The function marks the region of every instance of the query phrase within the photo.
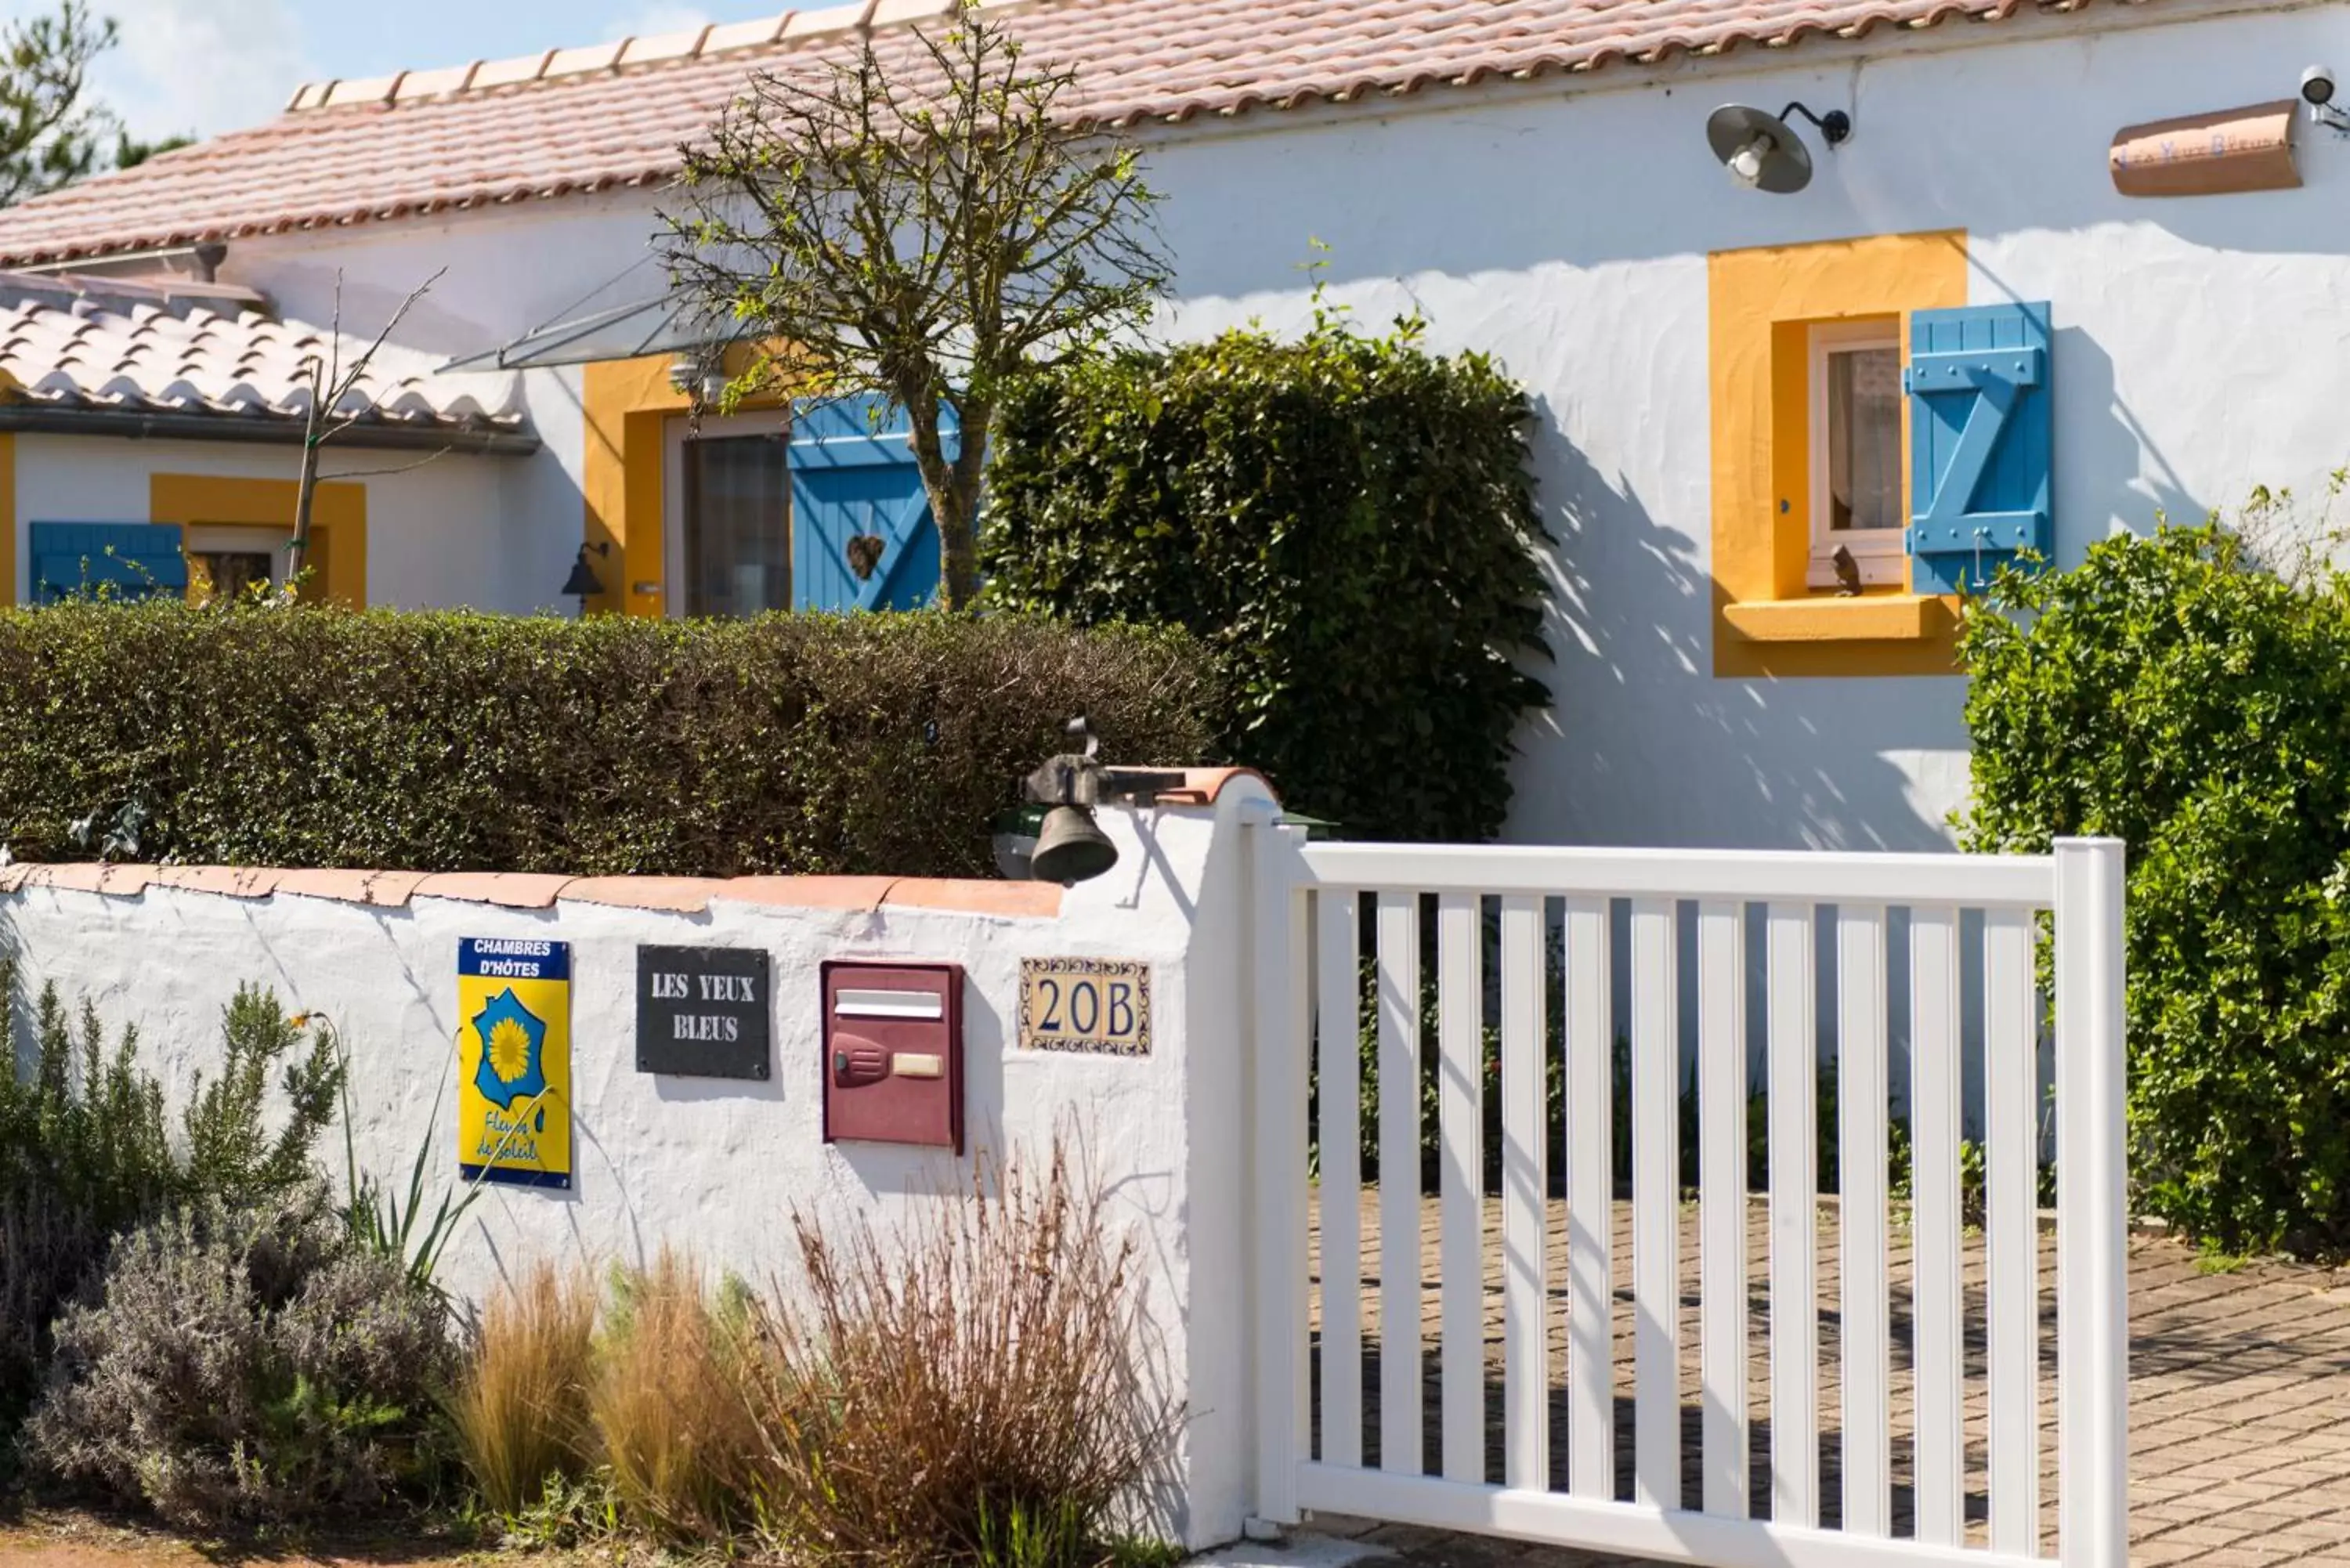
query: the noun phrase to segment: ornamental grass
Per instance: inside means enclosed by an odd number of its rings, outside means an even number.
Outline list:
[[[491,1299],[484,1312],[472,1355],[447,1408],[458,1446],[485,1504],[500,1516],[518,1516],[539,1502],[551,1479],[575,1482],[589,1469],[595,1453],[588,1396],[594,1371],[595,1290],[584,1272],[542,1262]]]

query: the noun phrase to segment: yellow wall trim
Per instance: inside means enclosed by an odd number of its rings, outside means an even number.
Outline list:
[[[1954,232],[1879,236],[1717,253],[1708,258],[1712,462],[1713,666],[1717,677],[1955,674],[1955,607],[1915,611],[1916,632],[1883,628],[1909,623],[1913,612],[1887,607],[1905,595],[1838,601],[1808,589],[1804,581],[1809,555],[1809,328],[1815,322],[1875,317],[1898,318],[1905,345],[1909,312],[1967,304],[1966,235]],[[1821,619],[1759,608],[1783,604],[1799,607],[1842,604]]]
[[[612,545],[610,555],[589,554],[589,562],[606,591],[587,600],[588,610],[659,617],[666,611],[662,588],[665,577],[665,425],[668,418],[691,410],[691,400],[671,384],[671,355],[662,354],[588,364],[581,369],[585,443],[582,481],[585,543]],[[637,592],[639,584],[653,586],[654,593]]]
[[[658,617],[667,613],[666,494],[669,421],[693,410],[691,399],[671,381],[674,355],[658,354],[620,360],[592,362],[581,367],[586,447],[583,461],[584,543],[612,545],[610,555],[591,551],[588,562],[607,591],[587,600],[587,610]],[[750,369],[757,353],[773,351],[738,343],[727,350],[724,373],[739,377]],[[784,407],[788,400],[770,387],[742,399],[738,412]]]
[[[298,495],[298,481],[157,472],[151,475],[149,521],[159,524],[258,525],[283,528],[290,539]],[[363,483],[322,482],[316,488],[312,505],[311,595],[356,608],[367,604],[367,492]]]
[[[1731,636],[1749,642],[1797,643],[1948,639],[1957,629],[1953,601],[1943,597],[1883,593],[1855,597],[1811,597],[1796,599],[1751,601],[1726,605],[1722,613]]]

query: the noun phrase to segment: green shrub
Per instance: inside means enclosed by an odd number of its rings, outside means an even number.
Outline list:
[[[991,602],[1097,623],[1136,620],[1184,626],[1222,655],[1232,675],[1219,742],[1233,759],[1263,769],[1295,809],[1337,820],[1351,836],[1473,840],[1497,832],[1509,806],[1508,761],[1515,725],[1547,695],[1517,664],[1544,649],[1526,396],[1484,355],[1435,356],[1418,347],[1415,323],[1385,340],[1351,336],[1326,317],[1305,340],[1286,345],[1247,331],[1171,351],[1080,359],[1028,381],[1001,410],[982,554]]]
[[[1143,629],[1081,632],[1015,617],[773,617],[745,621],[568,619],[151,604],[71,604],[0,615],[0,836],[21,860],[89,859],[111,836],[121,857],[246,865],[722,875],[764,872],[981,875],[990,871],[989,823],[1029,769],[1062,745],[1065,719],[1083,711],[1118,760],[1178,764],[1201,760],[1211,743],[1208,661],[1187,638]]]
[[[423,1478],[431,1468],[433,1393],[452,1368],[448,1327],[440,1302],[412,1285],[398,1262],[358,1247],[320,1185],[311,1181],[257,1209],[206,1204],[140,1230],[116,1248],[96,1301],[71,1310],[57,1324],[57,1383],[26,1428],[27,1449],[55,1478],[101,1489],[121,1502],[145,1505],[182,1528],[321,1518],[328,1510],[380,1505]]]
[[[22,1075],[13,1038],[0,1076],[0,1449],[30,1402],[47,1351],[47,1328],[62,1303],[99,1268],[114,1238],[190,1201],[266,1199],[307,1179],[309,1156],[342,1083],[341,1065],[322,1034],[281,1074],[288,1107],[280,1118],[264,1093],[271,1070],[302,1044],[269,991],[244,987],[222,1015],[224,1066],[218,1081],[202,1083],[182,1123],[183,1147],[171,1138],[160,1085],[137,1065],[137,1032],[127,1027],[109,1053],[96,1011],[85,1002],[78,1019],[69,1016],[53,985],[45,987],[34,1009],[30,1076]],[[0,1006],[16,1015],[15,964],[0,962]]]
[[[1966,710],[1975,756],[1965,844],[1974,850],[2043,851],[2057,835],[2112,835],[2127,843],[2126,963],[2131,1165],[2137,1205],[2233,1253],[2275,1248],[2320,1256],[2350,1252],[2350,580],[2323,567],[2289,579],[2259,566],[2238,538],[2215,524],[2102,541],[2073,570],[2002,577],[1966,622],[1961,647],[1972,678]]]

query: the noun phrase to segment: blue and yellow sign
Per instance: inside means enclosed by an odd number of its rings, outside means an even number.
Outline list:
[[[536,939],[466,939],[460,941],[458,970],[459,1043],[458,1156],[463,1179],[568,1189],[571,1178],[570,1120],[569,944]]]

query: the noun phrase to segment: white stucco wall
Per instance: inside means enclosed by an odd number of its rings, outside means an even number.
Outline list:
[[[2049,299],[2055,321],[2056,531],[2064,560],[2106,532],[2235,504],[2257,483],[2309,491],[2350,453],[2335,411],[2350,394],[2350,142],[2304,127],[2302,191],[2157,202],[2124,200],[2106,174],[2106,143],[2123,124],[2289,98],[2308,62],[2350,67],[2350,5],[2207,2],[2012,19],[1707,60],[1284,111],[1150,132],[1151,168],[1179,275],[1172,329],[1188,337],[1253,320],[1286,334],[1308,320],[1310,242],[1326,242],[1330,296],[1368,327],[1418,306],[1433,348],[1492,351],[1535,400],[1535,465],[1551,552],[1554,711],[1523,732],[1511,836],[1527,841],[1917,848],[1941,845],[1966,780],[1960,679],[1716,680],[1712,672],[1707,253],[1723,249],[1954,227],[1968,231],[1973,300]],[[362,323],[439,266],[448,270],[403,336],[454,355],[550,321],[602,287],[608,301],[658,280],[645,258],[657,197],[631,192],[234,244],[224,276],[268,289],[292,315],[323,314],[341,269],[348,318]],[[576,373],[531,375],[526,396],[548,452],[506,468],[494,535],[540,579],[577,545],[581,452]],[[1853,111],[1857,131],[1798,196],[1737,190],[1705,149],[1704,117],[1726,100],[1777,109],[1791,99]]]
[[[1914,848],[1937,846],[1965,784],[1961,680],[1716,680],[1711,672],[1707,253],[1721,249],[1952,227],[1968,231],[1973,303],[2045,298],[2054,305],[2057,553],[2069,562],[2102,534],[2236,504],[2256,483],[2311,489],[2350,454],[2337,410],[2349,395],[2350,143],[2303,127],[2303,190],[2158,202],[2118,197],[2104,167],[2106,144],[2123,124],[2292,97],[2303,65],[2350,59],[2350,9],[2329,5],[2270,12],[2206,5],[2206,20],[2172,26],[2187,6],[1944,28],[1916,47],[1877,37],[1866,52],[1807,45],[1766,71],[1751,53],[1659,72],[1612,67],[1584,83],[1419,95],[1430,107],[1387,113],[1355,106],[1252,117],[1229,131],[1165,138],[1151,160],[1180,275],[1186,335],[1247,322],[1295,331],[1310,309],[1295,265],[1324,241],[1331,297],[1373,326],[1417,305],[1433,347],[1492,351],[1537,400],[1535,459],[1544,520],[1554,534],[1554,715],[1523,733],[1510,835],[1529,841]],[[1741,192],[1709,155],[1702,124],[1720,102],[1782,104],[1853,111],[1857,131],[1798,196]]]
[[[283,893],[254,899],[150,885],[132,894],[77,891],[31,883],[0,896],[0,947],[21,961],[26,998],[52,981],[70,1004],[88,997],[112,1032],[135,1023],[145,1064],[182,1106],[199,1073],[218,1071],[218,1012],[242,981],[269,984],[289,1010],[330,1016],[348,1052],[358,1158],[363,1168],[403,1188],[420,1139],[434,1126],[436,1187],[454,1179],[456,950],[461,937],[544,937],[572,943],[573,1186],[567,1192],[488,1185],[444,1259],[442,1279],[476,1299],[538,1259],[647,1260],[667,1243],[754,1281],[795,1279],[792,1213],[804,1212],[834,1235],[869,1220],[885,1229],[967,1187],[971,1164],[937,1150],[822,1141],[819,962],[839,957],[962,964],[967,1145],[972,1149],[1042,1151],[1064,1127],[1084,1140],[1121,1220],[1138,1228],[1145,1305],[1157,1333],[1146,1360],[1191,1409],[1178,1455],[1185,1500],[1167,1522],[1197,1545],[1234,1537],[1242,1519],[1247,1378],[1242,1268],[1245,1196],[1240,965],[1241,815],[1266,797],[1247,780],[1223,789],[1216,806],[1100,814],[1122,856],[1109,875],[1068,891],[1055,918],[892,904],[847,909],[716,898],[698,915],[561,899],[542,909],[419,894],[395,908]],[[774,1076],[764,1083],[647,1075],[635,1068],[636,946],[644,943],[764,948],[773,974]],[[1139,959],[1152,965],[1152,1053],[1143,1060],[1016,1050],[1019,960],[1027,955]],[[338,1182],[342,1177],[339,1131],[318,1154]],[[792,897],[766,878],[765,897]]]

